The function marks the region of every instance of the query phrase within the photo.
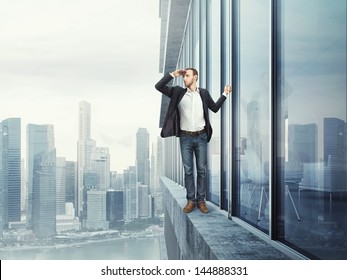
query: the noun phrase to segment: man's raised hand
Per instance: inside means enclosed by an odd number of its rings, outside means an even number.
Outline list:
[[[227,95],[228,94],[232,91],[232,89],[230,85],[226,85],[224,89],[224,91]]]
[[[175,77],[184,76],[186,72],[186,70],[179,69],[173,72],[170,73]]]

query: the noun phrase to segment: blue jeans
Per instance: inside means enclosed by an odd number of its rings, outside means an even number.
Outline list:
[[[180,142],[182,162],[183,162],[185,175],[184,177],[186,192],[186,197],[188,201],[198,202],[205,201],[206,194],[207,176],[207,136],[206,132],[196,136],[192,136],[183,134],[180,135]],[[197,183],[196,193],[195,191],[194,172],[194,164],[193,166],[194,154],[196,159]]]

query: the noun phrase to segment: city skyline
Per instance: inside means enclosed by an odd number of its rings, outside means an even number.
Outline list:
[[[21,158],[25,163],[25,167],[26,169],[28,164],[27,161],[27,145],[28,135],[27,131],[28,127],[35,126],[47,126],[56,132],[55,125],[50,123],[44,122],[39,124],[31,122],[29,123],[23,123],[23,119],[19,116],[20,117],[6,118],[9,119],[19,119],[21,122],[21,153]],[[110,171],[114,171],[118,173],[123,173],[123,171],[127,169],[131,166],[136,166],[136,143],[137,131],[140,129],[149,130],[145,127],[138,126],[131,137],[135,139],[133,145],[129,146],[130,153],[132,153],[133,157],[129,158],[129,164],[119,168],[120,169],[112,169],[112,166]],[[57,153],[57,157],[63,158],[67,161],[73,162],[77,164],[78,160],[78,136],[79,132],[76,126],[76,146],[75,150],[76,156],[72,159],[66,155],[61,153]],[[151,145],[157,142],[158,134],[152,135],[148,132],[148,137],[150,140]],[[114,166],[112,158],[118,158],[115,153],[114,156],[110,156],[111,160],[110,163]],[[55,132],[54,132],[54,142],[60,136]],[[92,139],[88,139],[93,142],[99,146],[100,146],[97,140],[90,138]],[[80,102],[89,103],[84,100]],[[77,107],[76,111],[77,113],[78,109]],[[92,130],[94,128],[89,128]],[[104,148],[109,148],[108,146]]]
[[[139,127],[146,127],[153,140],[158,134],[158,115],[161,97],[154,89],[154,85],[158,78],[158,58],[160,26],[158,0],[129,2],[119,1],[104,1],[100,3],[94,0],[82,1],[77,0],[72,3],[70,1],[48,2],[37,0],[29,4],[24,1],[18,0],[9,3],[1,3],[0,38],[0,96],[3,97],[0,107],[0,120],[17,117],[22,119],[22,138],[26,124],[30,123],[41,124],[51,124],[55,127],[57,155],[71,161],[77,161],[76,149],[78,137],[77,107],[79,101],[84,100],[92,104],[92,127],[91,136],[100,146],[109,147],[112,160],[111,170],[121,171],[136,162],[135,152],[136,132]],[[140,41],[141,52],[137,51]]]
[[[138,159],[135,166],[130,166],[118,177],[117,172],[110,170],[110,156],[108,152],[108,147],[98,147],[96,141],[90,138],[90,116],[92,111],[89,103],[82,101],[79,108],[79,136],[78,149],[79,153],[78,162],[69,162],[63,157],[58,157],[56,154],[54,125],[26,124],[26,140],[27,151],[23,154],[20,147],[20,136],[21,119],[17,118],[2,120],[0,124],[0,189],[2,197],[1,202],[1,230],[21,228],[18,233],[23,238],[50,238],[64,230],[78,230],[82,229],[95,230],[101,229],[107,230],[121,225],[124,221],[119,212],[123,205],[127,215],[127,223],[138,218],[142,219],[153,218],[154,204],[153,196],[150,195],[149,174],[149,135],[146,128],[138,128],[137,143],[137,149]],[[138,167],[143,165],[143,157],[148,159],[148,175],[144,174]],[[108,192],[118,190],[122,193],[122,200],[118,198],[108,198]],[[127,180],[127,170],[132,170],[131,180]],[[117,181],[111,182],[115,175],[120,181],[120,189]],[[75,168],[68,167],[67,163],[74,163]],[[25,200],[22,210],[21,198]],[[80,219],[81,224],[76,220],[77,215]],[[127,199],[124,206],[123,197]],[[71,193],[71,179],[73,180]],[[143,142],[143,137],[148,140]],[[156,161],[156,157],[151,160]]]

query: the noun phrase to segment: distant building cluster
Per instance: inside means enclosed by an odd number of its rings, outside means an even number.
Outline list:
[[[162,175],[163,149],[161,139],[153,143],[151,158],[149,134],[146,128],[139,128],[136,134],[136,154],[135,165],[125,169],[122,174],[115,171],[110,170],[111,156],[108,147],[98,147],[95,140],[91,139],[91,105],[85,101],[80,101],[79,106],[77,153],[77,162],[69,161],[64,157],[57,156],[55,142],[54,125],[26,124],[26,155],[22,154],[21,132],[22,126],[20,118],[9,118],[0,122],[0,226],[1,238],[14,241],[20,241],[50,238],[60,233],[69,232],[120,229],[127,223],[139,218],[146,219],[162,214],[161,191],[158,178]]]

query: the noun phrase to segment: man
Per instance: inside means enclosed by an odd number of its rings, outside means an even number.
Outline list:
[[[207,144],[210,140],[212,135],[212,128],[209,119],[209,109],[216,113],[219,110],[231,90],[230,84],[225,86],[223,95],[215,103],[207,90],[202,88],[197,88],[198,73],[196,69],[192,68],[188,68],[184,70],[178,70],[166,74],[155,86],[156,89],[171,99],[168,108],[161,132],[162,137],[176,136],[180,138],[181,156],[184,167],[187,204],[183,209],[184,213],[189,213],[197,206],[202,213],[208,213],[208,209],[205,202],[206,191],[207,155]],[[185,88],[178,86],[171,87],[166,84],[175,77],[179,77],[183,76]],[[195,190],[193,167],[194,154],[195,155],[197,174],[197,189]]]

